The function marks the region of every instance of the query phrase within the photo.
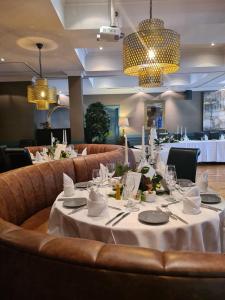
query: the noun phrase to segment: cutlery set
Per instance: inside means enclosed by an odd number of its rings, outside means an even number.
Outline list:
[[[112,226],[114,226],[119,223],[119,222],[130,214],[129,212],[121,212],[119,213],[114,217],[108,221],[105,225],[107,225],[111,223],[116,219],[119,217],[121,217],[113,223]]]

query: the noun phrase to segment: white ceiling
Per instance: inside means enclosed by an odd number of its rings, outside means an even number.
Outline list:
[[[65,78],[69,75],[84,75],[84,94],[134,93],[139,91],[137,78],[124,76],[122,70],[122,41],[111,43],[96,42],[96,35],[101,25],[109,25],[108,8],[108,0],[0,0],[0,33],[1,37],[0,50],[0,57],[4,57],[7,63],[0,63],[0,81],[29,80],[35,75],[28,66],[38,71],[38,58],[36,52],[28,50],[28,45],[45,39],[50,40],[49,44],[54,45],[51,51],[43,51],[43,65],[44,73],[50,78]],[[181,54],[181,69],[175,74],[165,76],[163,87],[149,90],[153,92],[160,92],[170,89],[181,91],[188,89],[197,90],[211,90],[220,88],[225,85],[225,0],[153,0],[153,16],[164,19],[165,27],[177,31],[181,36],[182,49]],[[119,22],[123,32],[127,34],[135,30],[139,22],[148,17],[149,7],[149,1],[143,0],[115,0],[115,6],[119,13]],[[104,47],[102,51],[98,50],[100,45]],[[211,47],[211,42],[215,42],[215,46]]]

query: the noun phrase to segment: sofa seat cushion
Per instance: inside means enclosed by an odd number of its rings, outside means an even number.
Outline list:
[[[20,226],[26,229],[33,230],[44,233],[47,233],[48,227],[48,221],[51,209],[51,205],[50,207],[45,208],[38,212],[33,215],[29,218],[23,223]]]

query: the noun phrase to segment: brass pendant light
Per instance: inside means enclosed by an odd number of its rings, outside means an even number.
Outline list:
[[[150,74],[155,74],[160,72],[163,74],[174,73],[179,69],[180,59],[180,36],[175,31],[164,28],[164,23],[161,19],[152,19],[152,0],[150,0],[150,19],[146,19],[139,23],[138,31],[128,35],[124,38],[123,45],[123,70],[126,75],[135,76],[140,76],[140,82],[143,82],[142,77],[143,71],[146,75],[146,71]]]
[[[39,51],[39,58],[40,74],[40,78],[36,79],[36,81],[33,85],[29,85],[27,89],[28,102],[31,103],[35,103],[36,105],[37,110],[48,110],[49,108],[49,104],[56,103],[57,101],[57,92],[55,87],[50,87],[49,88],[47,79],[43,78],[42,74],[41,53],[41,49],[43,48],[43,44],[39,43],[36,44],[36,45]]]

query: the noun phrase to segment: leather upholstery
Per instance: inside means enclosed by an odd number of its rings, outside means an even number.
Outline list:
[[[169,153],[167,163],[167,165],[175,165],[176,169],[177,177],[179,179],[188,179],[192,181],[193,182],[195,182],[196,173],[198,157],[200,153],[200,149],[194,148],[179,148],[171,147]]]
[[[0,174],[0,290],[1,300],[16,299],[55,299],[78,299],[85,300],[96,299],[100,300],[131,299],[201,300],[223,300],[225,293],[225,255],[184,252],[163,252],[137,247],[105,244],[101,242],[76,238],[56,237],[43,233],[51,206],[57,194],[62,188],[62,173],[66,172],[76,181],[89,178],[91,168],[96,166],[100,158],[111,160],[123,158],[120,148],[106,153],[93,154],[88,156],[31,166]],[[94,148],[89,148],[91,152]]]

